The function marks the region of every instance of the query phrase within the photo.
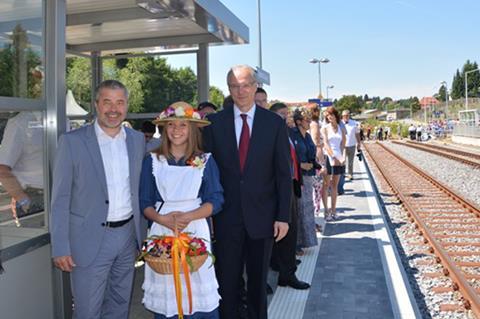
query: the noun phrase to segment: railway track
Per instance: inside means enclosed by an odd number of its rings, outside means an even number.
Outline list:
[[[434,287],[433,291],[440,293],[451,291],[458,291],[462,297],[463,307],[473,313],[476,317],[480,319],[480,209],[407,161],[399,156],[382,144],[376,143],[368,143],[364,145],[368,154],[367,158],[372,160],[380,173],[407,212],[410,222],[414,223],[419,235],[423,238],[417,245],[421,247],[419,253],[432,256],[435,263],[441,264],[441,272],[428,274],[428,276],[435,277],[447,276],[453,284]],[[452,304],[441,304],[440,309],[446,311],[459,309],[458,305]]]
[[[475,168],[480,168],[480,154],[468,152],[466,151],[440,146],[428,144],[423,144],[418,142],[410,141],[404,142],[396,141],[392,141],[392,143],[398,144],[417,149],[421,150],[444,157],[469,165]]]

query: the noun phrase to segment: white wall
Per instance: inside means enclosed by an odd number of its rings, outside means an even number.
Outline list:
[[[13,259],[7,261],[3,263],[5,271],[0,277],[0,317],[7,319],[20,319],[29,318],[48,319],[53,318],[52,270],[52,265],[50,255],[50,245],[46,245]]]

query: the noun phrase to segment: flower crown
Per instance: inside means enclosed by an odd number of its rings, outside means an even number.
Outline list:
[[[185,107],[181,106],[174,108],[170,105],[169,107],[159,114],[159,119],[162,119],[170,117],[177,117],[181,118],[181,117],[197,119],[202,119],[200,114],[196,110],[189,106]]]
[[[188,120],[196,123],[200,126],[204,126],[210,124],[210,122],[202,118],[201,114],[189,104],[185,102],[176,102],[169,106],[163,111],[159,115],[153,122],[156,124],[161,124],[171,120],[180,119],[184,120]]]

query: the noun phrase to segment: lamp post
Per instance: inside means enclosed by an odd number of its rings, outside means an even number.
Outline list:
[[[322,97],[322,93],[321,78],[321,64],[330,62],[331,61],[327,58],[323,58],[319,59],[315,58],[312,58],[309,62],[313,64],[318,63],[319,82],[319,96],[320,100]]]
[[[327,85],[326,88],[326,98],[328,102],[329,99],[329,89],[333,89],[334,87],[334,85]]]
[[[480,71],[480,68],[476,68],[478,69],[472,70],[465,72],[465,110],[468,110],[468,83],[467,78],[468,80],[468,74],[476,71]]]
[[[447,82],[445,81],[440,82],[440,84],[444,86],[445,86],[445,104],[446,102],[445,111],[445,120],[449,119],[448,118],[448,98],[449,96]]]
[[[259,67],[262,68],[262,47],[261,28],[261,9],[260,0],[257,1],[258,20],[258,32],[259,42],[258,53],[259,63]]]

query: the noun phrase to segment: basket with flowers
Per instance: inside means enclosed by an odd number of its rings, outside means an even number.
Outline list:
[[[158,235],[151,236],[145,240],[139,260],[143,259],[156,273],[164,275],[169,274],[173,275],[174,281],[178,314],[179,319],[183,318],[182,299],[182,291],[180,273],[183,273],[186,285],[189,304],[189,313],[192,313],[192,294],[190,280],[190,274],[198,270],[205,262],[209,255],[214,263],[214,257],[207,249],[204,239],[193,237],[188,233],[183,233],[176,231],[174,236]]]
[[[204,263],[210,255],[214,261],[214,256],[208,251],[204,239],[190,236],[188,233],[180,233],[176,236],[156,235],[150,237],[145,240],[141,253],[138,259],[144,259],[147,264],[156,272],[160,274],[173,274],[175,268],[179,268],[179,273],[184,273],[187,271],[191,273],[197,271]],[[176,262],[181,267],[176,267]]]

